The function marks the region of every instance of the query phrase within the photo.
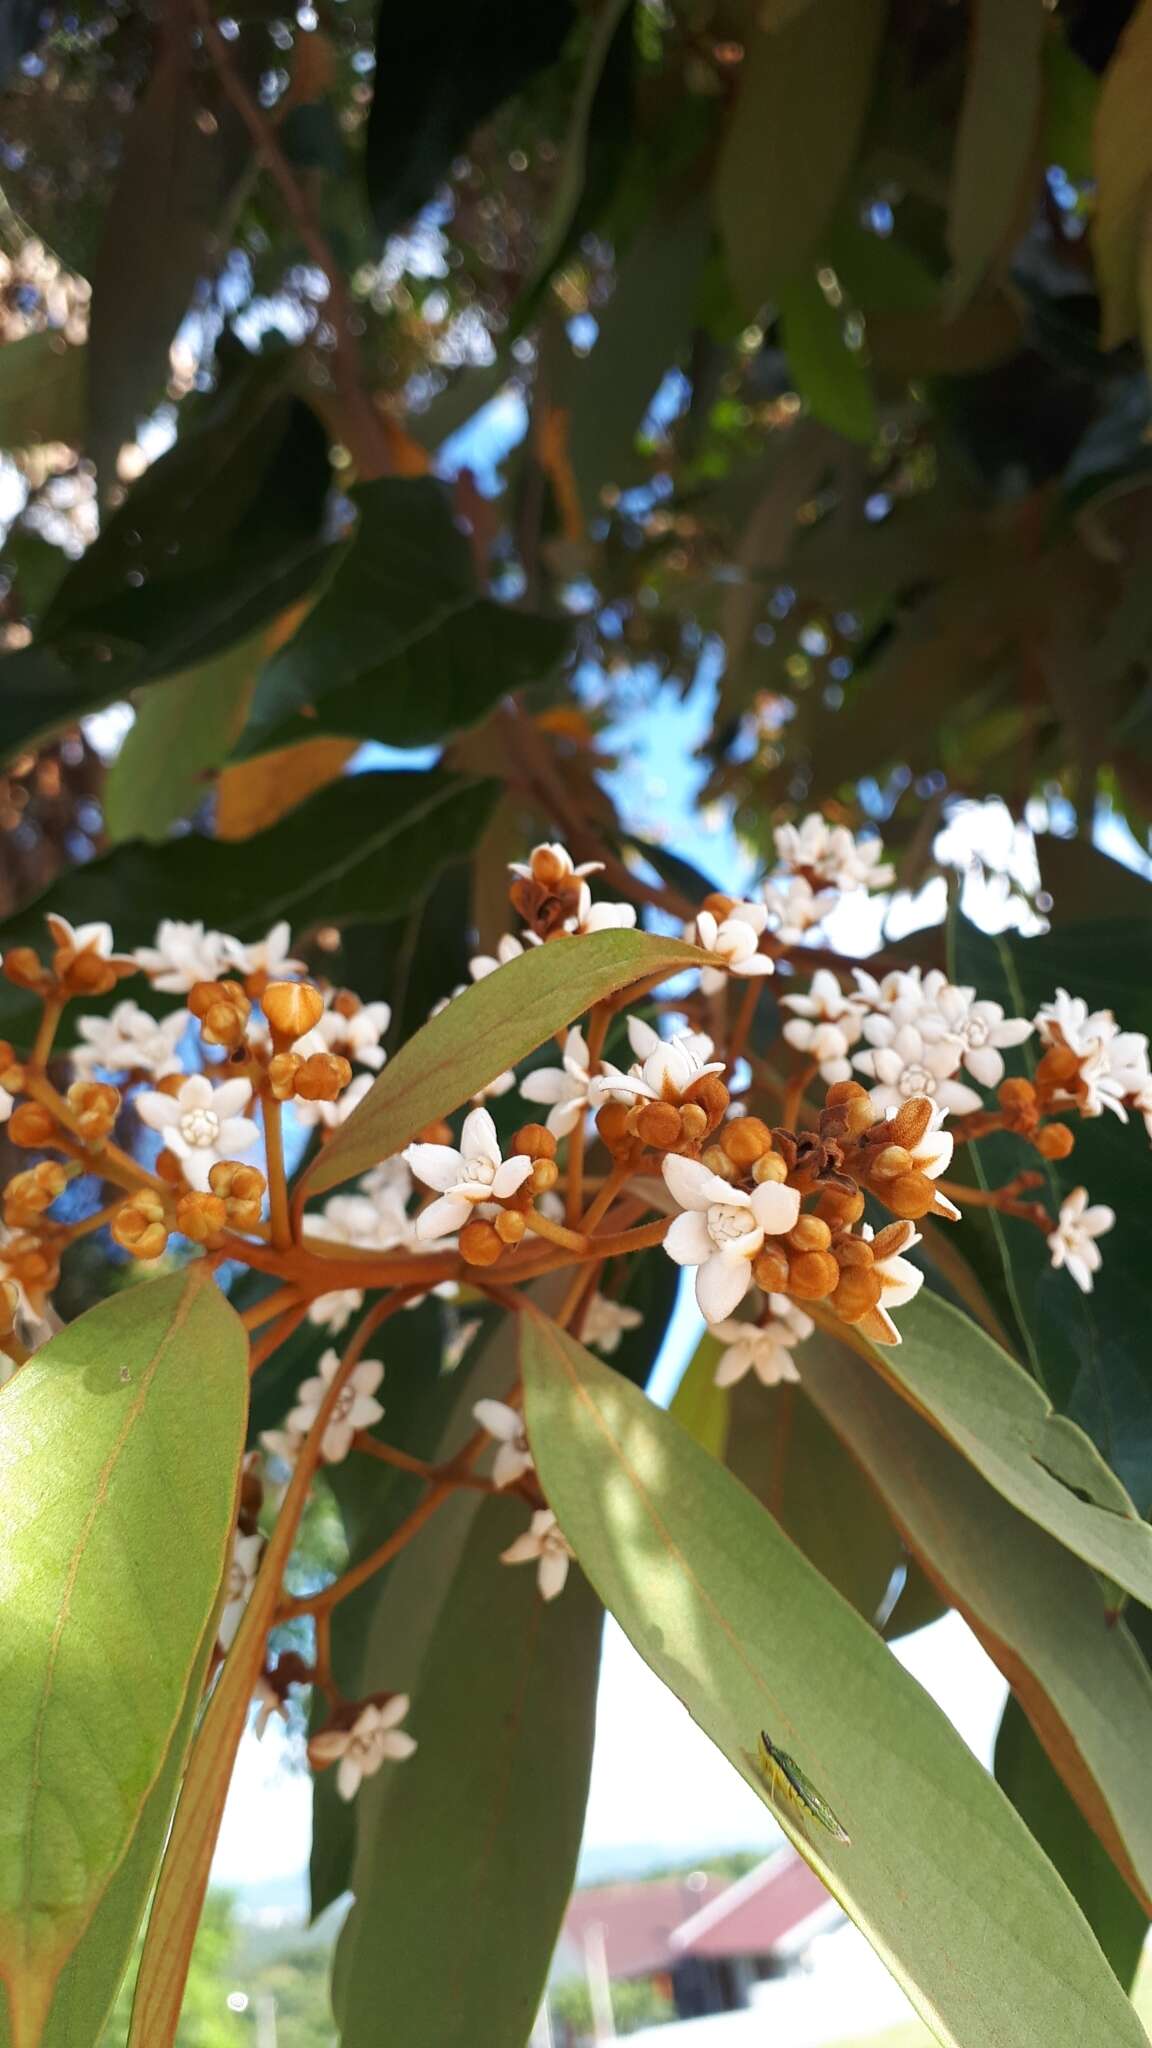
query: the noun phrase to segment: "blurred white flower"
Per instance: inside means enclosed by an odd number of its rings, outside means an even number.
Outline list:
[[[582,883],[579,890],[578,905],[574,916],[564,921],[564,930],[576,934],[586,934],[611,929],[630,929],[636,926],[636,908],[627,902],[593,902],[587,883]]]
[[[175,1096],[152,1090],[144,1090],[137,1099],[137,1109],[143,1121],[161,1133],[163,1146],[179,1160],[188,1185],[199,1192],[208,1192],[210,1168],[222,1160],[238,1160],[255,1145],[260,1135],[257,1124],[240,1113],[251,1101],[251,1084],[245,1079],[233,1079],[215,1087],[205,1075],[189,1076]]]
[[[356,1289],[341,1289],[313,1298],[308,1307],[307,1320],[315,1326],[326,1328],[334,1335],[340,1334],[363,1303],[364,1298],[363,1291]]]
[[[730,1316],[752,1283],[752,1262],[762,1248],[766,1235],[784,1235],[796,1225],[800,1206],[800,1192],[777,1182],[763,1182],[748,1195],[738,1191],[698,1162],[670,1153],[663,1162],[663,1178],[684,1213],[674,1219],[663,1241],[665,1251],[677,1264],[697,1266],[696,1299],[705,1319],[712,1324]]]
[[[558,1526],[553,1512],[546,1507],[534,1512],[529,1530],[514,1541],[501,1555],[501,1561],[508,1565],[537,1560],[537,1583],[540,1594],[547,1602],[557,1597],[566,1583],[570,1562],[574,1554]]]
[[[505,934],[498,941],[495,955],[476,955],[469,961],[469,971],[474,982],[485,979],[502,965],[522,955],[526,949],[524,941],[510,934]]]
[[[246,944],[227,935],[210,935],[221,937],[224,962],[227,968],[245,975],[263,974],[270,980],[291,979],[306,972],[306,963],[290,957],[291,929],[288,920],[282,920],[274,925],[263,940]]]
[[[136,948],[134,958],[157,989],[168,993],[186,993],[199,981],[219,980],[242,949],[240,941],[219,932],[206,929],[202,921],[188,922],[166,919],[161,921],[151,947]]]
[[[533,1459],[528,1445],[522,1413],[510,1405],[494,1399],[484,1398],[475,1403],[472,1411],[476,1420],[499,1445],[493,1465],[492,1480],[498,1490],[516,1482],[533,1468]]]
[[[597,1291],[588,1304],[584,1314],[581,1335],[584,1345],[597,1348],[605,1357],[616,1353],[624,1333],[641,1325],[643,1318],[641,1311],[627,1304],[617,1303]]]
[[[783,1036],[788,1043],[817,1063],[822,1079],[830,1085],[852,1079],[852,1069],[848,1054],[861,1035],[864,1007],[860,998],[844,994],[834,973],[827,969],[818,969],[813,977],[808,994],[781,997],[781,1007],[796,1013],[783,1027]]]
[[[786,824],[774,830],[777,857],[789,869],[826,882],[845,892],[857,888],[885,888],[895,880],[895,869],[882,861],[883,849],[880,839],[873,837],[859,839],[846,827],[832,825],[817,813],[812,813],[798,825]]]
[[[374,1776],[386,1760],[399,1761],[409,1759],[417,1747],[415,1740],[398,1726],[409,1712],[410,1700],[407,1694],[396,1694],[382,1706],[372,1702],[364,1706],[351,1728],[322,1730],[311,1737],[308,1746],[309,1760],[320,1766],[337,1762],[337,1789],[341,1798],[350,1802],[365,1777]]]
[[[608,1099],[634,1100],[641,1099],[680,1102],[696,1082],[706,1075],[724,1072],[724,1062],[713,1059],[714,1044],[706,1034],[684,1030],[665,1040],[643,1019],[629,1016],[627,1023],[629,1042],[638,1059],[625,1074],[608,1062],[602,1062],[602,1073],[593,1080],[593,1105]]]
[[[926,1043],[936,1039],[959,1042],[963,1067],[985,1088],[995,1088],[1005,1075],[1002,1049],[1018,1046],[1031,1037],[1034,1026],[1028,1019],[1006,1018],[1002,1006],[994,1001],[977,999],[975,987],[950,984],[939,970],[932,970],[923,979],[925,1008],[917,1022]]]
[[[873,1243],[875,1257],[872,1270],[880,1277],[882,1291],[879,1303],[857,1324],[862,1332],[875,1340],[895,1345],[902,1341],[890,1311],[904,1305],[918,1293],[924,1281],[924,1272],[902,1256],[922,1240],[911,1221],[892,1222],[876,1235],[868,1224],[862,1225],[861,1236]]]
[[[191,1019],[187,1010],[179,1010],[162,1019],[155,1019],[129,998],[115,1005],[109,1016],[81,1016],[76,1025],[82,1043],[73,1050],[72,1061],[79,1075],[88,1076],[98,1067],[110,1072],[145,1072],[157,1079],[182,1071],[176,1049]]]
[[[341,1389],[325,1427],[321,1443],[321,1456],[327,1464],[342,1462],[350,1452],[356,1431],[370,1429],[385,1413],[375,1396],[384,1374],[384,1365],[378,1360],[360,1360]],[[316,1421],[319,1411],[342,1364],[337,1350],[329,1349],[320,1357],[318,1375],[302,1382],[297,1390],[297,1405],[287,1414],[285,1434],[298,1448]],[[279,1455],[286,1456],[281,1433],[266,1432],[261,1440]]]
[[[218,1627],[218,1643],[227,1652],[235,1638],[244,1610],[251,1595],[264,1545],[264,1538],[258,1533],[247,1535],[237,1531],[234,1538],[233,1549],[225,1591],[225,1600]]]
[[[488,1111],[478,1107],[464,1119],[460,1148],[420,1142],[407,1147],[402,1155],[416,1176],[441,1196],[418,1215],[416,1226],[420,1238],[439,1237],[460,1230],[468,1220],[473,1204],[508,1198],[532,1174],[533,1160],[519,1156],[503,1162],[495,1126]]]
[[[351,1015],[334,1006],[327,1007],[315,1028],[315,1035],[324,1049],[377,1071],[385,1064],[386,1054],[380,1042],[391,1022],[391,1008],[386,1002],[373,1002],[360,1005]]]
[[[567,1034],[560,1067],[541,1068],[526,1075],[520,1084],[520,1094],[530,1102],[550,1105],[546,1121],[548,1130],[557,1138],[567,1136],[585,1116],[594,1098],[595,1084],[589,1070],[590,1062],[589,1050],[583,1031],[574,1027]]]
[[[770,1317],[763,1325],[727,1319],[711,1326],[711,1332],[725,1348],[714,1375],[716,1386],[727,1387],[735,1384],[750,1371],[766,1386],[798,1381],[800,1377],[791,1355],[792,1350],[813,1333],[816,1324],[785,1295],[768,1294]]]
[[[1093,1290],[1093,1276],[1101,1268],[1102,1256],[1096,1240],[1114,1227],[1116,1219],[1114,1210],[1105,1204],[1089,1205],[1086,1188],[1078,1187],[1062,1202],[1057,1227],[1047,1238],[1053,1268],[1065,1267],[1082,1292],[1089,1293]]]
[[[743,977],[767,976],[774,972],[774,961],[758,949],[759,936],[767,924],[767,909],[762,905],[735,901],[722,920],[706,909],[698,913],[694,927],[689,926],[685,935],[699,947],[723,963],[722,967],[702,969],[700,986],[705,993],[715,993],[723,988],[727,974]]]
[[[763,885],[763,894],[770,927],[775,938],[784,946],[796,946],[802,942],[810,930],[824,921],[840,900],[840,891],[830,888],[815,891],[810,882],[800,875],[769,878]]]
[[[953,1037],[926,1038],[917,1024],[898,1023],[892,1015],[877,1013],[864,1018],[863,1033],[870,1042],[868,1050],[854,1055],[852,1064],[875,1083],[869,1092],[877,1111],[894,1111],[912,1097],[925,1096],[935,1104],[958,1114],[982,1108],[982,1098],[971,1088],[954,1078],[960,1067],[962,1052],[960,1041]]]

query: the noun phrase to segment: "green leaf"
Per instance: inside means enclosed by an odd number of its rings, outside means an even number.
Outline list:
[[[221,767],[243,723],[248,689],[259,657],[259,640],[251,637],[141,696],[134,722],[108,772],[104,792],[105,827],[111,844],[135,838],[158,842],[166,839],[175,821],[191,817],[206,798],[210,776]]]
[[[88,351],[89,415],[88,448],[105,491],[114,481],[119,445],[134,438],[138,420],[150,412],[168,380],[170,344],[190,304],[199,279],[216,269],[227,246],[221,231],[253,148],[246,126],[222,90],[213,68],[202,64],[194,42],[190,12],[175,7],[160,26],[158,55],[130,120],[91,275],[92,301]],[[263,26],[248,30],[232,57],[244,72],[259,68],[258,48],[271,53]]]
[[[729,1433],[730,1393],[715,1384],[715,1368],[722,1355],[721,1342],[706,1330],[692,1356],[669,1407],[669,1411],[682,1428],[714,1457],[722,1458]]]
[[[1092,141],[1101,83],[1090,67],[1074,54],[1062,33],[1050,33],[1044,38],[1043,53],[1044,78],[1043,135],[1045,163],[1058,165],[1074,180],[1087,183],[1094,177]]]
[[[382,5],[377,18],[373,100],[367,130],[364,175],[380,236],[393,235],[432,197],[474,129],[506,99],[521,90],[536,73],[556,60],[575,17],[571,0],[444,0],[425,14],[401,13]]]
[[[848,348],[844,333],[844,312],[831,306],[813,273],[802,273],[777,290],[776,301],[789,370],[796,389],[815,418],[850,439],[869,444],[878,430],[871,379],[861,353]]]
[[[10,450],[57,440],[74,445],[82,439],[84,420],[84,349],[67,344],[61,336],[47,330],[5,343],[0,349],[0,446]]]
[[[1138,333],[1140,325],[1140,276],[1147,231],[1148,196],[1152,177],[1152,129],[1147,118],[1152,70],[1152,0],[1139,0],[1125,27],[1104,76],[1096,115],[1094,156],[1097,185],[1093,235],[1096,276],[1102,303],[1101,346],[1109,351]]]
[[[733,284],[744,313],[751,318],[787,282],[815,260],[854,163],[872,92],[874,71],[887,11],[885,0],[814,0],[777,29],[757,24],[748,31],[737,100],[720,155],[715,190],[717,218]]]
[[[976,0],[964,97],[954,148],[948,220],[948,245],[953,267],[946,297],[952,313],[964,306],[993,265],[1009,253],[1005,245],[1020,215],[1026,180],[1037,181],[1036,144],[1041,102],[1042,52],[1049,25],[1045,10],[1028,0]]]
[[[178,1276],[135,1286],[90,1311],[41,1350],[5,1389],[0,1408],[0,1458],[7,1521],[0,1573],[10,1646],[0,1790],[0,1830],[7,1844],[0,1874],[0,1968],[15,2048],[36,2048],[62,1965],[76,1948],[130,1846],[143,1808],[168,1758],[216,1604],[230,1545],[247,1394],[247,1346],[240,1323],[202,1266]],[[180,1543],[157,1540],[177,1518]]]
[[[847,1340],[971,1462],[997,1492],[1103,1576],[1147,1603],[1152,1590],[1152,1529],[1140,1517],[1119,1480],[1078,1425],[1056,1413],[1039,1385],[991,1338],[960,1311],[924,1292],[900,1314],[902,1341],[898,1347],[873,1347],[854,1331]]]
[[[1142,1513],[1152,1507],[1152,1372],[1143,1335],[1152,1319],[1152,1274],[1146,1254],[1150,1212],[1145,1137],[1137,1115],[1126,1127],[1110,1113],[1095,1119],[1074,1118],[1075,1149],[1065,1161],[1045,1162],[1010,1138],[995,1136],[973,1148],[975,1165],[987,1184],[1000,1184],[1029,1162],[1046,1174],[1041,1194],[1052,1216],[1075,1186],[1086,1185],[1092,1201],[1110,1204],[1117,1224],[1102,1242],[1103,1266],[1092,1295],[1084,1295],[1066,1273],[1052,1268],[1043,1233],[1024,1223],[990,1211],[1005,1278],[1033,1370],[1052,1400],[1085,1428],[1123,1481]],[[1100,917],[1060,924],[1045,936],[1026,940],[1011,932],[992,937],[956,918],[950,931],[953,976],[1003,1004],[1007,1014],[1030,1016],[1062,985],[1096,1008],[1113,1009],[1123,1030],[1152,1031],[1152,991],[1145,965],[1152,952],[1152,916]],[[1090,863],[1088,885],[1098,905],[1121,905],[1120,885]],[[1020,1064],[1030,1071],[1037,1056],[1032,1042],[1021,1049]],[[1148,885],[1123,876],[1125,894]]]
[[[1079,1904],[1120,1984],[1129,1990],[1135,1978],[1148,1928],[1148,1918],[1061,1781],[1018,1702],[1010,1695],[1006,1703],[995,1746],[994,1767],[997,1779]]]
[[[979,1474],[833,1335],[818,1332],[801,1353],[804,1383],[822,1414],[878,1488],[920,1565],[959,1610],[1009,1681],[1069,1792],[1146,1906],[1152,1896],[1152,1812],[1144,1795],[1144,1760],[1152,1747],[1152,1676],[1129,1630],[1111,1614],[1096,1574],[1003,1500]]]
[[[1105,2048],[1142,2044],[1142,2032],[1074,1903],[1006,1801],[946,1721],[871,1629],[824,1582],[748,1493],[669,1418],[556,1328],[531,1314],[522,1317],[527,1423],[542,1486],[591,1581],[639,1650],[753,1787],[769,1801],[754,1755],[760,1729],[788,1749],[851,1834],[851,1847],[809,1827],[790,1805],[775,1806],[782,1827],[869,1939],[939,2039],[955,2048],[1029,2048],[1054,2037]]]
[[[274,826],[237,846],[189,834],[156,849],[133,843],[69,873],[3,929],[4,943],[44,944],[44,913],[54,910],[78,923],[99,916],[112,920],[122,949],[149,943],[160,918],[199,919],[241,938],[260,937],[276,919],[287,918],[297,930],[346,918],[388,921],[418,902],[440,867],[466,855],[484,827],[497,787],[437,772],[386,771],[344,779],[323,789]],[[11,985],[0,985],[0,1017],[19,1034],[34,1012]]]
[[[360,1890],[342,1942],[339,2006],[342,2048],[377,2048],[382,2011],[406,2048],[510,2048],[530,2033],[575,1873],[591,1760],[602,1609],[582,1575],[574,1569],[561,1600],[548,1606],[539,1598],[532,1566],[504,1567],[499,1555],[525,1528],[529,1512],[524,1502],[492,1497],[480,1508],[438,1617],[408,1718],[420,1744],[415,1756],[380,1785],[375,1821],[382,1838],[371,1885]],[[446,1926],[454,1929],[450,1952],[443,1946]]]
[[[237,752],[241,758],[324,732],[371,738],[398,747],[415,747],[439,740],[483,719],[501,697],[541,680],[561,661],[571,641],[571,625],[515,611],[479,595],[467,540],[454,523],[444,486],[430,478],[384,478],[353,491],[359,515],[356,531],[325,591],[294,636],[264,667]]]
[[[417,1130],[452,1111],[598,1001],[646,977],[667,976],[702,962],[697,948],[632,930],[610,930],[553,942],[531,950],[469,988],[403,1046],[359,1106],[333,1136],[306,1178],[312,1195],[319,1194],[398,1152]]]

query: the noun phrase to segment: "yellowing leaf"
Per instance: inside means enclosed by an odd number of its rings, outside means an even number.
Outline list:
[[[274,750],[225,767],[217,784],[216,837],[226,840],[244,840],[272,825],[303,800],[339,777],[357,749],[357,741],[323,737]]]

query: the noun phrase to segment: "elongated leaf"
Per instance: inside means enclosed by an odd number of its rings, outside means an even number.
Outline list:
[[[715,1385],[715,1367],[723,1353],[719,1340],[706,1331],[687,1367],[668,1410],[684,1429],[713,1456],[722,1457],[728,1438],[730,1399],[728,1391]]]
[[[377,2048],[382,2011],[407,2048],[502,2048],[528,2039],[574,1874],[590,1768],[602,1610],[583,1576],[574,1570],[562,1601],[547,1607],[537,1592],[533,1569],[503,1567],[498,1556],[526,1526],[525,1504],[493,1498],[477,1514],[458,1570],[439,1614],[408,1719],[421,1747],[384,1788],[380,1823],[385,1835],[371,1888],[360,1892],[346,1936],[352,1952],[340,1970],[342,2048]],[[442,1943],[445,1925],[455,1929],[450,1955]],[[467,1740],[461,1741],[461,1707],[466,1700]]]
[[[803,1350],[804,1383],[829,1423],[879,1488],[917,1560],[965,1618],[1010,1682],[1069,1791],[1146,1907],[1152,1897],[1152,1814],[1143,1762],[1152,1747],[1152,1677],[1129,1630],[1110,1616],[1099,1579],[1044,1531],[1022,1517],[955,1451],[834,1337],[818,1333]]]
[[[417,1130],[454,1109],[598,1001],[647,976],[668,975],[701,963],[703,956],[693,946],[635,931],[611,930],[536,947],[471,987],[413,1037],[388,1065],[368,1095],[335,1134],[306,1178],[312,1194],[319,1194],[397,1152]]]
[[[1093,232],[1096,269],[1103,307],[1101,343],[1105,349],[1112,349],[1138,332],[1141,255],[1146,234],[1149,185],[1152,180],[1152,136],[1147,117],[1152,80],[1152,0],[1139,0],[1122,35],[1104,77],[1097,109],[1094,153],[1097,190]]]
[[[1061,1781],[1018,1702],[1009,1695],[996,1741],[994,1765],[996,1777],[1079,1903],[1121,1985],[1129,1989],[1135,1976],[1148,1927],[1147,1917]]]
[[[78,442],[83,434],[85,352],[49,330],[24,336],[0,347],[0,446],[10,450],[49,441]]]
[[[104,807],[106,828],[112,844],[134,838],[163,842],[175,821],[192,816],[207,794],[209,777],[224,761],[244,719],[247,692],[259,657],[259,641],[252,637],[141,696],[134,723],[110,769],[105,786]]]
[[[886,0],[814,0],[778,28],[754,26],[748,36],[737,101],[718,164],[715,192],[717,218],[736,294],[746,315],[754,316],[779,287],[817,257],[822,234],[830,223],[855,158],[872,90],[874,67],[887,11]]]
[[[444,486],[429,478],[384,478],[352,493],[360,515],[355,535],[323,594],[293,638],[264,666],[238,753],[242,757],[324,733],[353,734],[405,748],[431,743],[482,719],[500,697],[542,679],[562,658],[572,636],[566,622],[533,617],[494,603],[479,593],[467,541],[454,523]]]
[[[1039,1385],[986,1334],[959,1311],[925,1292],[901,1314],[903,1342],[897,1347],[872,1347],[854,1331],[845,1339],[947,1438],[1005,1499],[1107,1579],[1147,1603],[1152,1589],[1152,1528],[1141,1520],[1124,1488],[1081,1429],[1054,1411]]]
[[[1142,2032],[1075,1904],[1009,1805],[941,1715],[867,1625],[829,1589],[748,1493],[671,1420],[552,1325],[524,1316],[523,1355],[528,1429],[544,1489],[595,1588],[644,1656],[762,1797],[769,1797],[754,1758],[760,1728],[791,1752],[852,1837],[848,1847],[780,1805],[780,1824],[872,1942],[939,2039],[955,2048],[1029,2048],[1053,2036],[1106,2048],[1142,2043]]]
[[[1039,179],[1036,149],[1041,97],[1041,58],[1048,25],[1045,12],[1028,0],[977,0],[964,99],[955,145],[949,206],[948,243],[953,267],[948,296],[953,312],[965,304],[998,257],[1006,257],[1005,241],[1020,211],[1025,178]]]
[[[497,787],[431,771],[426,773],[387,772],[355,777],[326,788],[272,828],[237,847],[191,834],[156,849],[132,843],[67,875],[4,929],[5,943],[43,944],[43,914],[53,909],[77,922],[100,916],[111,919],[122,948],[148,943],[160,918],[197,919],[245,938],[264,934],[273,919],[287,917],[295,928],[347,918],[387,922],[418,902],[440,867],[467,854],[483,827]],[[0,1018],[17,1036],[32,1012],[14,988],[0,985]]]
[[[794,384],[814,417],[850,439],[868,443],[878,428],[870,375],[860,352],[849,349],[844,336],[844,311],[830,306],[814,274],[807,271],[779,288],[776,300],[789,367]]]
[[[35,2048],[62,1968],[80,1940],[130,1846],[139,1817],[166,1761],[216,1603],[231,1537],[247,1384],[245,1339],[239,1320],[201,1267],[133,1289],[92,1310],[51,1342],[12,1380],[0,1403],[0,1456],[7,1521],[0,1577],[10,1633],[3,1762],[0,1772],[0,1831],[6,1844],[0,1881],[0,1968],[15,2048]],[[178,1545],[157,1540],[175,1515],[182,1535]]]

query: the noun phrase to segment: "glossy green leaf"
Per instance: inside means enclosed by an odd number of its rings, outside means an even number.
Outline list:
[[[844,335],[845,309],[831,306],[813,273],[805,272],[780,287],[775,296],[789,369],[796,388],[814,417],[849,439],[869,443],[877,432],[877,417],[870,375],[860,351],[849,349]]]
[[[835,1337],[820,1332],[803,1349],[804,1384],[827,1421],[881,1492],[915,1557],[964,1617],[1009,1680],[1070,1793],[1147,1906],[1152,1895],[1152,1808],[1146,1796],[1144,1759],[1152,1746],[1152,1676],[1129,1630],[1111,1614],[1098,1577],[1043,1530],[1019,1515],[975,1470]]]
[[[1152,1591],[1152,1528],[1139,1517],[1127,1492],[1082,1429],[1054,1410],[1040,1386],[990,1337],[961,1312],[925,1292],[901,1312],[901,1345],[873,1347],[854,1331],[848,1341],[973,1464],[998,1493],[1115,1585],[1147,1602]]]
[[[0,1829],[6,1844],[0,1888],[0,1976],[7,1994],[14,2048],[36,2048],[59,1972],[89,1927],[103,1894],[129,1851],[142,1810],[165,1764],[195,1674],[230,1548],[247,1391],[247,1345],[239,1321],[202,1267],[130,1289],[89,1312],[39,1352],[5,1389],[0,1406],[0,1452],[8,1524],[0,1572],[10,1635]],[[181,1526],[178,1545],[156,1540],[175,1515]]]
[[[702,961],[698,950],[682,943],[631,930],[611,930],[535,947],[468,989],[402,1047],[361,1104],[337,1131],[306,1178],[313,1194],[321,1193],[397,1152],[421,1127],[449,1113],[600,1000],[647,976],[668,976]]]
[[[0,349],[0,447],[15,449],[50,441],[77,442],[82,438],[85,412],[85,357],[83,348],[70,345],[49,330],[6,342]]]
[[[824,1582],[747,1492],[667,1416],[553,1326],[529,1314],[522,1319],[527,1426],[545,1492],[593,1584],[639,1650],[753,1787],[769,1798],[753,1756],[760,1728],[791,1753],[851,1834],[851,1847],[810,1831],[791,1806],[774,1808],[785,1831],[871,1941],[938,2038],[953,2048],[1029,2048],[1053,2036],[1103,2048],[1142,2044],[1143,2033],[1073,1901],[1013,1811],[944,1718],[869,1627]]]
[[[816,0],[779,27],[751,26],[740,72],[739,93],[717,166],[715,194],[717,218],[733,284],[744,313],[752,318],[781,286],[817,258],[822,235],[832,219],[854,161],[873,88],[874,69],[886,15],[885,0]]]
[[[357,528],[325,591],[292,638],[263,668],[238,753],[242,757],[326,732],[371,738],[398,747],[419,747],[479,722],[500,698],[544,679],[560,663],[571,640],[570,625],[498,605],[480,594],[467,540],[455,524],[445,487],[431,478],[385,478],[361,486],[352,495],[359,513]]]
[[[948,224],[948,245],[953,267],[947,294],[952,312],[963,306],[995,263],[1008,257],[1005,241],[1021,213],[1025,179],[1039,180],[1036,148],[1042,85],[1042,48],[1049,28],[1045,10],[1028,0],[976,0],[964,97],[954,148]]]
[[[546,1606],[537,1592],[533,1567],[503,1567],[499,1555],[525,1528],[530,1513],[523,1501],[494,1498],[481,1506],[438,1616],[407,1720],[420,1745],[415,1756],[381,1785],[376,1822],[383,1836],[370,1887],[361,1888],[344,1938],[352,1951],[341,1965],[339,2007],[342,2048],[377,2048],[382,2011],[407,2048],[505,2048],[528,2039],[575,1872],[591,1759],[602,1608],[575,1567],[561,1601]],[[444,1946],[444,1927],[454,1929],[450,1952]]]
[[[76,922],[99,917],[110,919],[122,948],[149,943],[160,918],[199,919],[242,938],[262,936],[276,918],[288,918],[296,931],[346,918],[387,922],[416,904],[442,866],[467,854],[486,821],[496,787],[436,772],[383,772],[349,778],[325,788],[271,828],[238,846],[189,834],[158,849],[132,843],[67,875],[4,928],[4,943],[44,944],[44,912],[57,911]],[[0,1018],[18,1037],[35,1011],[10,984],[0,986]]]
[[[997,1779],[1079,1904],[1120,1983],[1128,1989],[1135,1978],[1148,1928],[1147,1916],[1061,1781],[1017,1700],[1008,1696],[996,1741],[994,1767]]]
[[[706,1331],[691,1358],[669,1407],[669,1411],[682,1428],[716,1458],[723,1455],[729,1432],[730,1393],[715,1384],[715,1368],[723,1352],[719,1340]]]
[[[140,696],[133,724],[109,770],[104,791],[105,827],[112,845],[135,838],[163,842],[175,822],[192,816],[207,796],[212,774],[221,767],[244,720],[248,688],[259,656],[258,641],[250,638]]]

